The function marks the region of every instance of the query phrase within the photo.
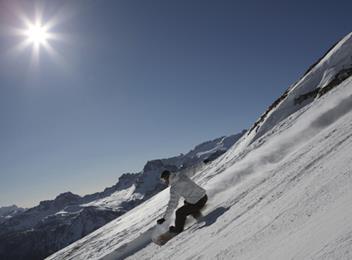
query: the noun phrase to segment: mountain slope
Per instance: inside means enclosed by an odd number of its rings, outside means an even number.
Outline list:
[[[15,205],[11,205],[13,206],[1,207],[0,208],[0,223],[1,223],[21,213],[26,210],[23,208],[18,207]]]
[[[352,255],[352,211],[350,206],[352,202],[352,158],[351,154],[352,134],[352,82],[350,74],[352,51],[352,33],[343,39],[265,112],[248,133],[241,138],[227,153],[198,171],[194,176],[195,181],[205,187],[209,195],[209,203],[205,211],[206,217],[203,221],[192,226],[162,247],[155,246],[150,240],[156,220],[162,215],[168,200],[168,190],[163,191],[137,207],[91,234],[53,255],[47,259],[246,259],[351,259]]]
[[[128,173],[122,175],[117,183],[103,191],[81,197],[70,192],[66,192],[59,195],[53,200],[41,201],[39,205],[24,211],[13,207],[1,208],[0,223],[0,259],[41,259],[81,238],[145,201],[165,188],[159,181],[160,172],[165,169],[176,170],[180,168],[184,169],[195,170],[202,166],[203,159],[213,160],[233,145],[245,132],[234,135],[218,138],[199,145],[185,155],[183,154],[170,158],[148,161],[141,172],[132,174]]]

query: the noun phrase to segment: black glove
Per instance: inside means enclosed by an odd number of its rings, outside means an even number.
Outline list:
[[[161,224],[165,222],[165,220],[166,219],[162,218],[158,220],[157,219],[157,224]]]

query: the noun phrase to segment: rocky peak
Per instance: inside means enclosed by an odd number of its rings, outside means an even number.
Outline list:
[[[57,196],[54,201],[54,206],[57,208],[62,208],[69,204],[78,203],[81,199],[82,198],[78,195],[74,194],[70,192],[64,192],[66,193],[62,193]]]
[[[159,159],[157,160],[148,161],[144,167],[143,171],[145,172],[150,171],[157,170],[163,168],[164,164],[163,164],[162,160]]]

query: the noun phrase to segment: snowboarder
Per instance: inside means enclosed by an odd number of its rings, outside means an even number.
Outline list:
[[[207,201],[206,191],[198,185],[185,175],[180,173],[178,174],[166,170],[162,172],[160,177],[162,181],[166,184],[170,186],[170,197],[169,201],[164,217],[156,221],[159,225],[165,222],[165,220],[170,218],[178,204],[180,197],[183,197],[185,200],[183,206],[176,210],[175,226],[169,226],[169,232],[177,234],[183,231],[186,219],[190,215],[197,219],[202,216],[200,210],[203,208]]]

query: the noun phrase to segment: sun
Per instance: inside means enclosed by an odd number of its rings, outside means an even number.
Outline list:
[[[29,24],[25,34],[26,35],[28,40],[33,44],[38,45],[46,45],[49,37],[49,33],[47,29],[43,25],[39,24]]]
[[[57,56],[56,52],[52,46],[52,42],[59,39],[56,33],[54,33],[50,30],[52,29],[49,22],[44,22],[39,18],[35,18],[33,22],[26,18],[23,18],[24,22],[24,27],[20,29],[16,29],[16,33],[21,37],[20,43],[14,47],[14,50],[21,52],[27,49],[32,49],[32,64],[38,64],[39,60],[40,53],[43,50],[48,53],[52,56]]]
[[[43,50],[48,53],[55,57],[55,51],[51,44],[53,40],[57,39],[56,35],[52,32],[48,22],[44,23],[40,18],[36,18],[33,22],[28,19],[25,20],[24,28],[17,30],[22,37],[22,42],[18,45],[18,49],[22,49],[23,50],[28,48],[28,47],[32,49],[32,58],[31,60],[32,64],[39,65],[39,60],[40,54]]]
[[[39,67],[41,60],[45,60],[47,55],[56,63],[60,65],[66,66],[66,62],[64,60],[61,52],[56,51],[56,47],[62,47],[67,41],[68,34],[58,33],[58,30],[63,29],[62,24],[70,13],[63,12],[60,8],[57,12],[51,13],[51,18],[44,14],[44,7],[39,4],[34,6],[34,10],[31,15],[28,15],[21,6],[16,6],[15,12],[15,16],[18,20],[16,24],[20,26],[13,27],[8,29],[14,36],[18,37],[18,43],[14,45],[9,49],[8,53],[16,56],[21,53],[29,53],[30,57],[30,68],[34,68]]]

